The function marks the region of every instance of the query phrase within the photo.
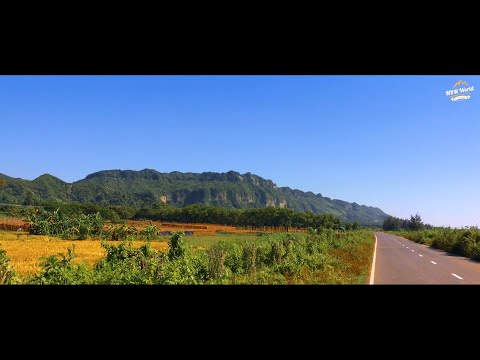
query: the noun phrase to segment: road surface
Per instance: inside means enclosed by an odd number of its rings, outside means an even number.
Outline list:
[[[372,274],[370,281],[371,284],[480,284],[480,263],[474,261],[467,258],[449,254],[443,251],[433,249],[398,236],[376,232],[377,241],[375,257]]]

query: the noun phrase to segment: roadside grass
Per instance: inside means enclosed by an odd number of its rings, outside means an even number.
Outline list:
[[[388,233],[403,237],[418,243],[423,244],[458,255],[467,257],[475,260],[480,261],[480,230],[476,228],[456,229],[448,228],[441,228],[437,229],[432,229],[417,231],[389,231]]]

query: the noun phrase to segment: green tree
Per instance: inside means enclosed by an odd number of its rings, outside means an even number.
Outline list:
[[[35,205],[34,194],[30,189],[27,189],[26,196],[24,203],[24,205]]]
[[[167,255],[170,260],[178,259],[179,258],[183,258],[187,252],[187,247],[185,243],[184,242],[183,238],[185,234],[183,231],[178,231],[173,234],[170,238],[169,243],[168,241],[169,249]]]
[[[382,226],[384,230],[388,231],[393,230],[400,230],[403,226],[404,220],[391,216],[384,218],[383,226]]]
[[[423,229],[424,227],[423,221],[418,213],[414,216],[412,214],[409,222],[409,226],[411,230],[415,231]]]

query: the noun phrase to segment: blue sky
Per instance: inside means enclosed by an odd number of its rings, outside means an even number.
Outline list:
[[[162,172],[179,171],[185,172],[228,171],[251,172],[273,181],[279,186],[287,186],[361,204],[377,206],[389,214],[402,217],[419,212],[424,221],[436,225],[464,226],[480,224],[480,95],[476,87],[480,82],[480,76],[458,75],[454,76],[0,76],[0,117],[2,153],[0,173],[31,180],[46,172],[70,182],[78,180],[93,172],[106,169],[155,169]],[[445,93],[460,79],[475,87],[471,100],[451,102]]]

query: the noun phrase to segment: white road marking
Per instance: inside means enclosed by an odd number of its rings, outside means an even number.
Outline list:
[[[410,251],[415,252],[413,249]]]
[[[452,274],[453,276],[461,280],[463,280],[463,278],[453,273]]]
[[[372,285],[374,284],[374,280],[375,266],[376,259],[377,241],[378,241],[376,235],[374,234],[376,242],[375,241],[375,245],[373,261],[371,272],[370,281],[370,283],[368,284]]]
[[[423,255],[421,254],[418,255],[421,257],[423,257]]]
[[[437,263],[433,261],[431,261],[431,263],[436,265]]]
[[[402,246],[405,246],[403,243]]]
[[[406,248],[408,249],[410,247],[407,246]]]

